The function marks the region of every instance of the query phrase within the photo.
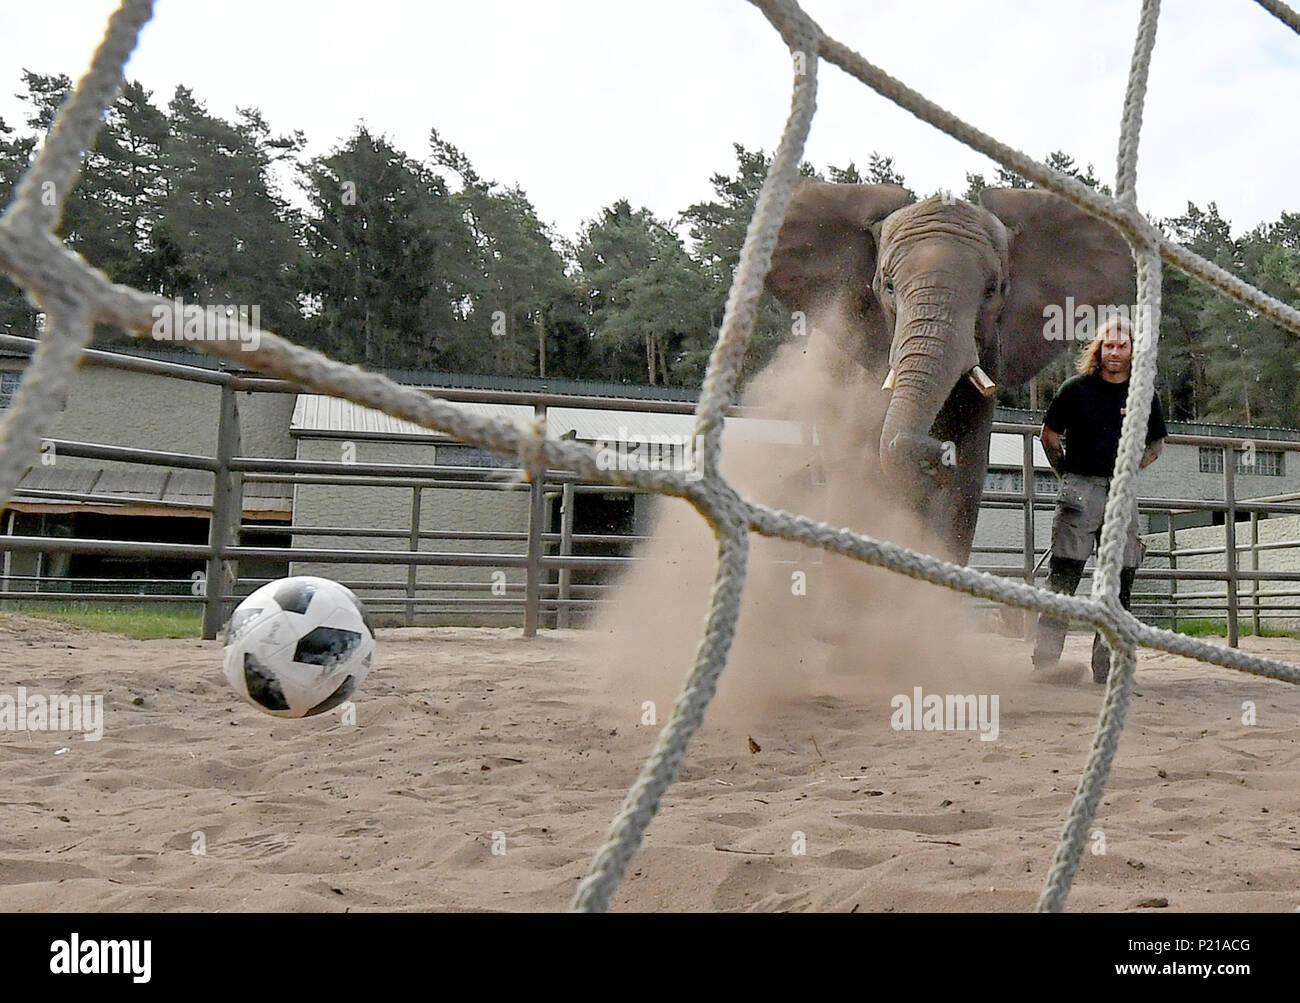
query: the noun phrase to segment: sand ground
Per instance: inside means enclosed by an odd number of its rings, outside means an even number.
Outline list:
[[[4,691],[104,694],[103,740],[43,732],[0,733],[0,908],[8,910],[562,910],[654,740],[639,695],[603,685],[604,651],[589,632],[553,631],[526,642],[517,630],[415,629],[380,631],[380,661],[356,700],[356,725],[342,724],[337,714],[297,721],[273,719],[238,701],[219,674],[220,642],[130,640],[9,614],[0,618]],[[1068,688],[1029,684],[1023,643],[999,637],[1006,668],[992,671],[987,692],[1000,694],[999,738],[982,742],[976,732],[894,731],[889,700],[814,696],[705,724],[613,903],[617,910],[1029,910],[1035,902],[1093,732],[1100,690],[1089,682]],[[1287,685],[1144,651],[1133,707],[1096,830],[1071,897],[1072,910],[1168,909],[1226,911],[1293,911],[1300,863],[1300,695]],[[1248,649],[1296,659],[1300,641],[1246,638]],[[1082,657],[1088,639],[1072,634],[1067,651]],[[1242,723],[1246,701],[1253,702],[1257,724]],[[726,670],[743,682],[744,663]]]

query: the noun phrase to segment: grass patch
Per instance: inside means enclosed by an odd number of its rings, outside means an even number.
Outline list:
[[[1176,628],[1172,628],[1172,621],[1166,620],[1152,621],[1153,625],[1165,629],[1175,629],[1179,633],[1195,637],[1227,637],[1227,621],[1208,618],[1180,619]],[[1259,637],[1294,638],[1300,637],[1300,632],[1271,626],[1261,622]],[[1256,633],[1249,618],[1242,617],[1238,623],[1240,637],[1252,636]]]
[[[68,623],[87,629],[118,634],[136,640],[201,637],[202,609],[176,608],[170,604],[151,607],[144,604],[118,604],[11,602],[0,604],[0,611]]]

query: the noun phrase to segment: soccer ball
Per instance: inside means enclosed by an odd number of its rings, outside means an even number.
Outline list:
[[[363,604],[352,591],[330,579],[300,576],[276,580],[254,591],[234,610],[227,628],[223,660],[224,676],[237,693],[262,711],[278,717],[301,717],[324,713],[348,698],[371,670],[375,646],[374,632]]]

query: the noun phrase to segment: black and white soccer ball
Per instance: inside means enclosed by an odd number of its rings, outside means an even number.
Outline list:
[[[335,581],[318,577],[300,576],[277,580],[259,588],[237,606],[227,626],[223,662],[224,676],[237,693],[262,711],[280,717],[303,717],[323,713],[343,702],[356,690],[371,669],[375,648],[374,632],[363,604],[353,592]]]

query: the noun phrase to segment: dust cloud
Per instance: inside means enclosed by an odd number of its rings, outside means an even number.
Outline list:
[[[988,693],[998,677],[1009,678],[1006,640],[988,632],[992,610],[976,611],[967,597],[818,549],[752,534],[747,578],[736,638],[705,725],[742,730],[760,728],[813,699],[839,706],[859,704],[887,722],[890,696],[920,686],[930,693]],[[869,373],[837,351],[828,339],[813,337],[790,343],[748,387],[742,404],[760,409],[764,418],[800,422],[801,445],[772,443],[772,426],[750,432],[730,423],[723,440],[723,472],[742,494],[754,501],[929,552],[940,552],[915,515],[890,502],[877,460],[879,433],[889,395],[880,389],[883,374]],[[620,706],[655,701],[661,725],[692,667],[710,604],[718,551],[709,525],[687,502],[658,497],[650,540],[638,549],[641,560],[617,581],[613,603],[596,618],[598,668],[605,693]]]

